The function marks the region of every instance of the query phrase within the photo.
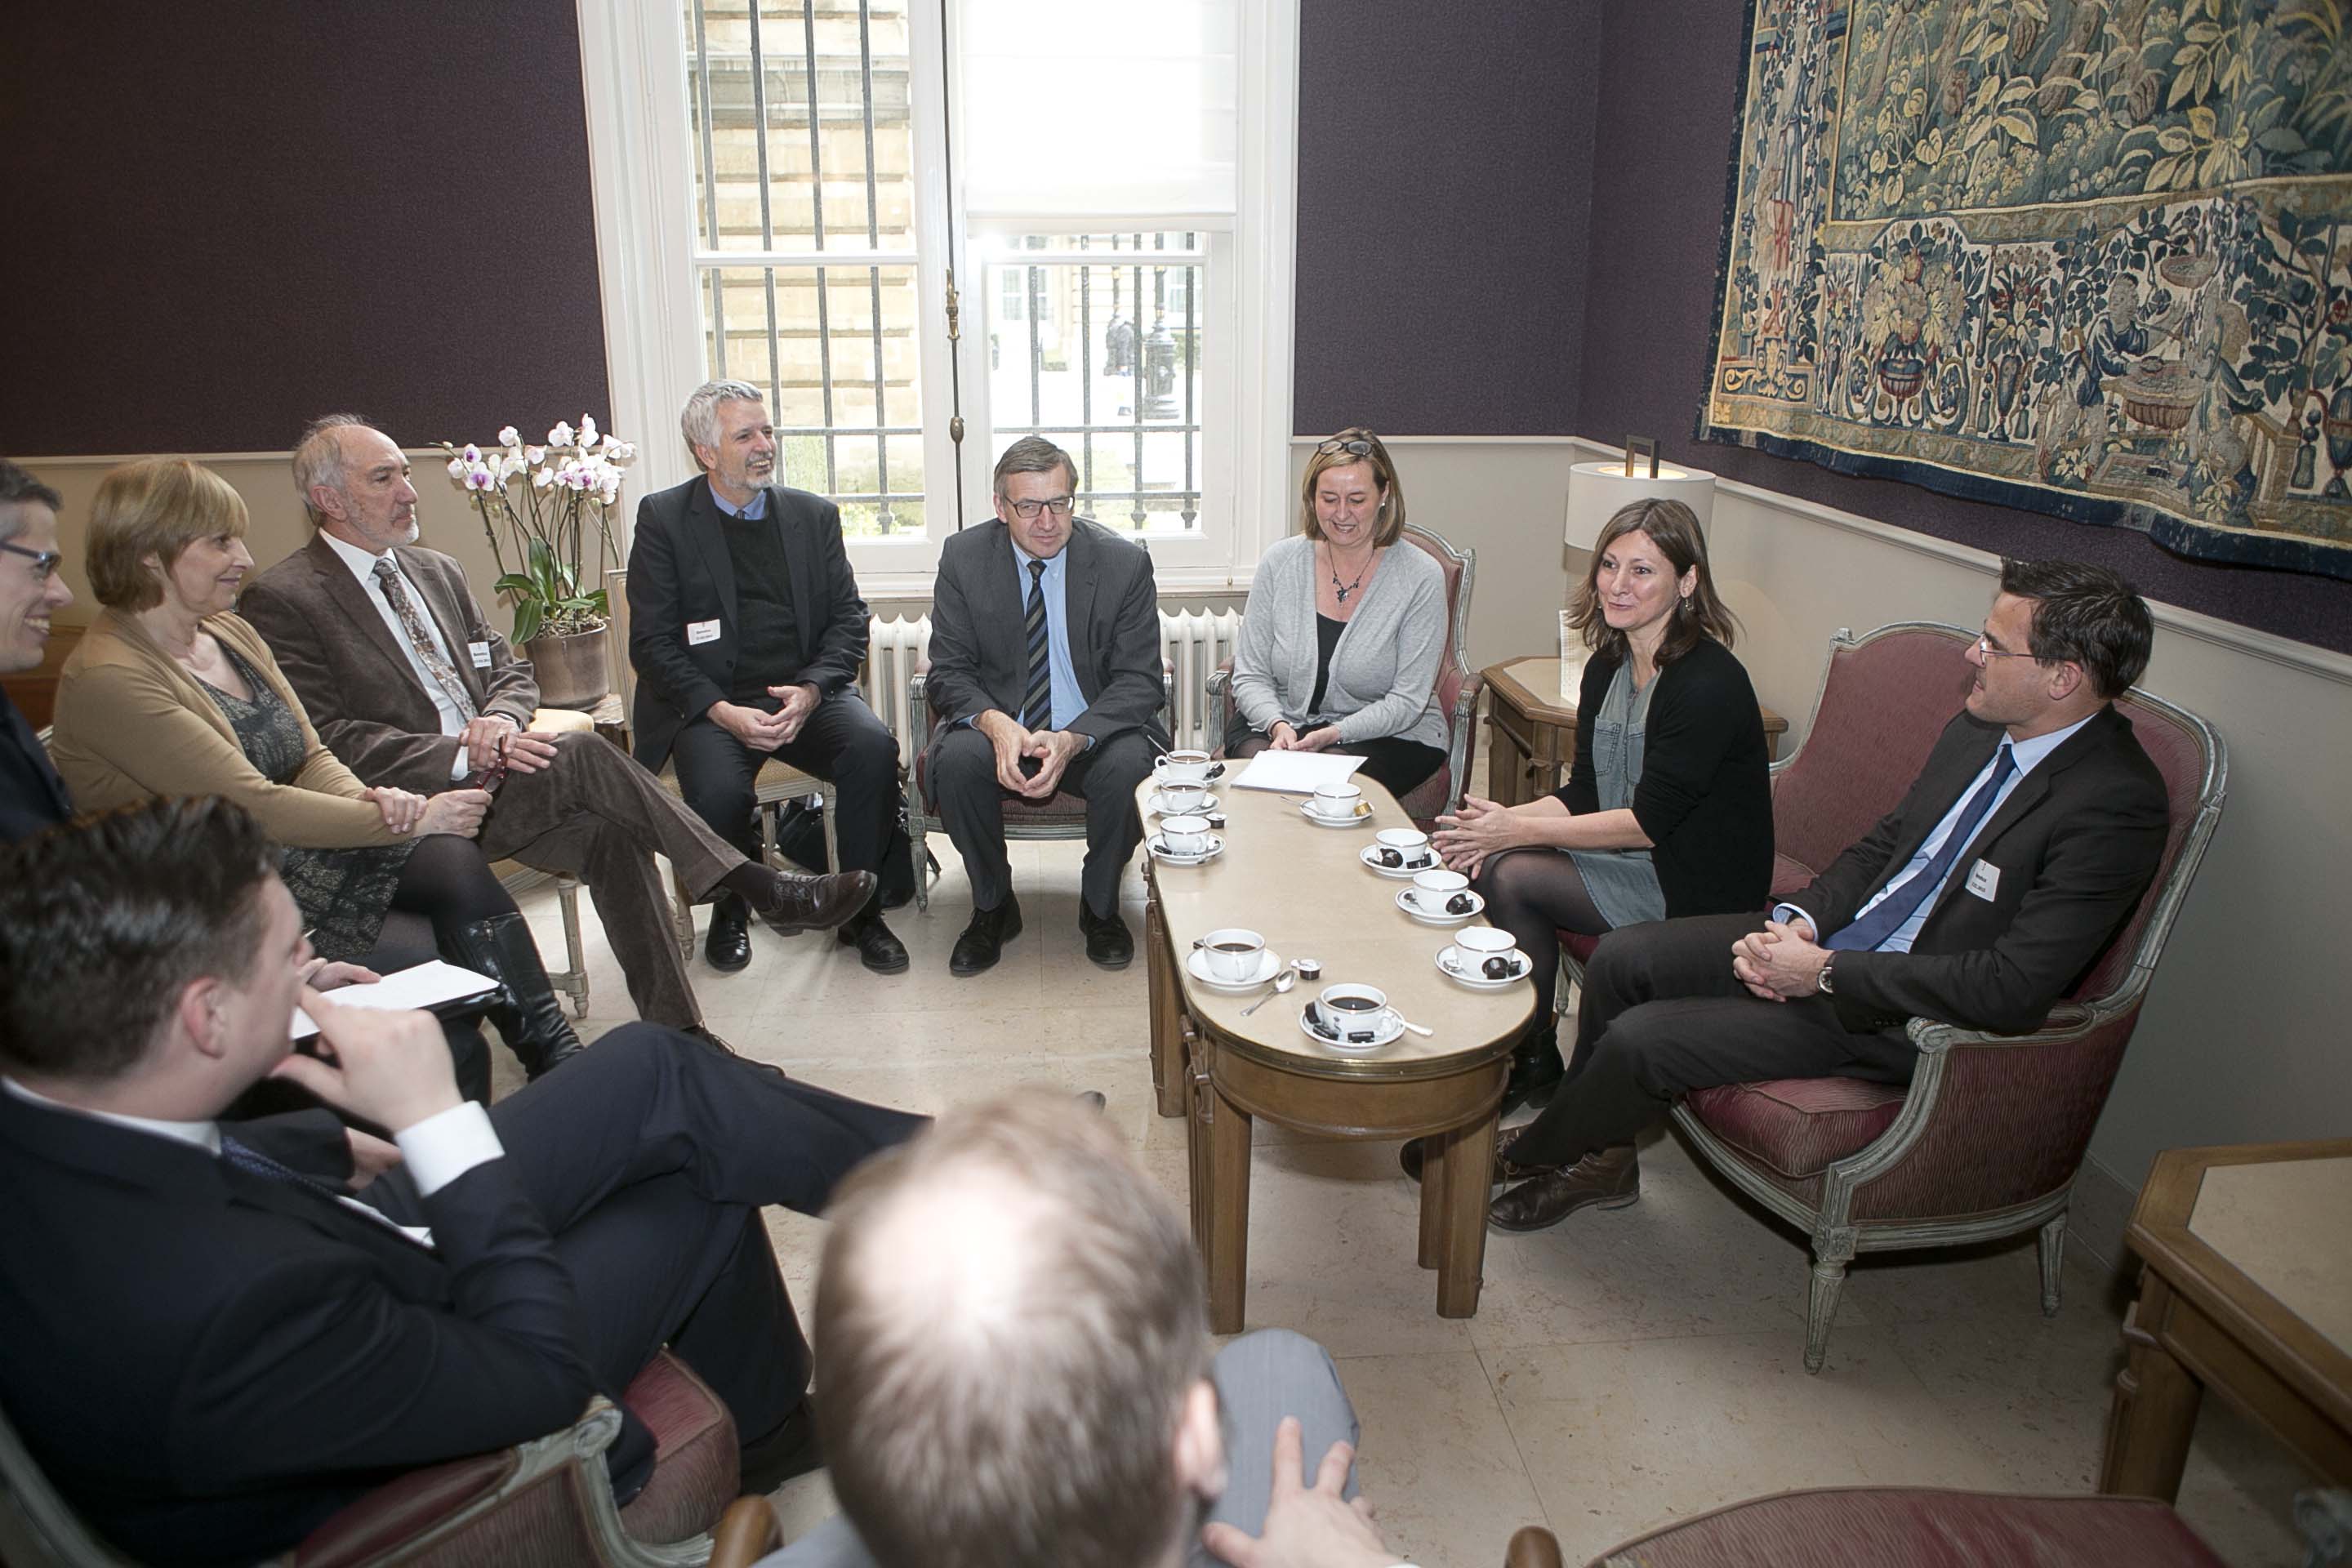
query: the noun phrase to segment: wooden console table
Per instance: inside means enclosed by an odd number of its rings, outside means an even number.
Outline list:
[[[2125,1237],[2145,1264],[2139,1296],[2123,1326],[2129,1356],[2116,1383],[2100,1491],[2176,1499],[2202,1393],[2215,1387],[2333,1484],[2352,1484],[2352,1140],[2170,1150],[2159,1156],[2140,1194]]]
[[[1488,694],[1489,760],[1487,784],[1490,796],[1505,806],[1519,805],[1559,788],[1573,761],[1577,711],[1574,695],[1562,691],[1561,660],[1556,658],[1523,658],[1488,667],[1482,675]],[[1789,726],[1786,719],[1760,704],[1769,757],[1777,760],[1780,741]],[[1570,687],[1579,678],[1581,661],[1569,663]]]

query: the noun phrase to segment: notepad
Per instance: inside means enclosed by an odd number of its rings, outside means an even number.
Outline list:
[[[429,1009],[438,1005],[485,994],[499,989],[493,978],[436,959],[386,975],[377,983],[345,986],[324,994],[337,1005],[380,1010]],[[298,1039],[320,1034],[319,1025],[299,1005],[293,1012],[290,1034]]]
[[[1289,751],[1266,751],[1256,755],[1233,782],[1235,787],[1310,795],[1318,787],[1348,780],[1364,763],[1364,758],[1325,752]]]

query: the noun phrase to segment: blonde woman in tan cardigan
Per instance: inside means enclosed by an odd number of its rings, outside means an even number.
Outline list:
[[[445,956],[501,982],[488,1015],[533,1079],[582,1048],[559,1007],[525,922],[473,841],[491,796],[483,789],[455,789],[430,796],[362,785],[323,745],[261,637],[231,610],[252,560],[243,542],[248,515],[240,496],[219,476],[192,460],[153,458],[128,464],[106,475],[94,497],[87,556],[91,586],[104,609],[62,669],[52,754],[79,809],[101,810],[161,795],[221,795],[250,810],[285,850],[281,874],[300,908],[316,950],[329,958],[363,963],[379,952],[388,912],[423,916]]]

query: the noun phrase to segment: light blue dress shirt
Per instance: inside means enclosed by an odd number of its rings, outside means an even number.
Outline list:
[[[1999,758],[1999,746],[1992,756],[1958,793],[1952,805],[1900,872],[1854,913],[1856,921],[1922,871],[1942,848],[1963,808],[1990,776]],[[1989,824],[2028,773],[2090,720],[2086,720],[2032,741],[2009,742],[2016,770],[1996,795],[1983,820]],[[1908,953],[1925,922],[1940,901],[1950,879],[1969,869],[1957,857],[1938,887],[1918,905],[1913,915],[1872,951]],[[1827,935],[1811,914],[1793,903],[1782,902],[1775,906],[1774,918],[1785,923],[1800,917],[1814,927],[1816,942]]]
[[[1066,605],[1068,551],[1066,547],[1047,561],[1042,581],[1046,616],[1052,716],[1048,727],[1057,731],[1067,730],[1087,706],[1078,683],[1071,654]],[[1032,580],[1029,564],[1034,558],[1012,542],[1014,572],[1024,617]]]
[[[712,500],[721,511],[731,517],[748,521],[757,521],[764,518],[767,511],[767,491],[765,488],[757,489],[750,502],[740,510],[730,505],[713,486],[710,492]]]

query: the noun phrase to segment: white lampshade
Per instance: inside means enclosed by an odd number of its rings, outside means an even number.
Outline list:
[[[1645,499],[1659,498],[1681,501],[1695,513],[1703,533],[1710,521],[1716,479],[1711,473],[1661,462],[1654,478],[1646,461],[1637,458],[1631,476],[1621,459],[1578,463],[1571,468],[1567,499],[1564,536],[1567,545],[1591,550],[1609,519],[1627,504]]]

